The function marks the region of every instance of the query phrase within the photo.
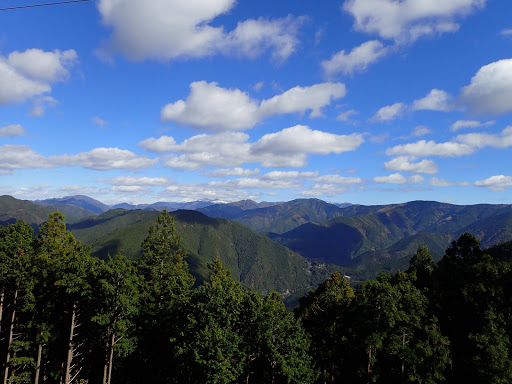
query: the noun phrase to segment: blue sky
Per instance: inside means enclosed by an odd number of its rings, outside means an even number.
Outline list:
[[[459,204],[512,203],[512,2],[493,0],[367,0],[321,1],[292,0],[245,2],[230,0],[99,0],[65,5],[0,11],[0,193],[28,199],[84,194],[108,203],[125,202],[185,201],[206,199],[229,201],[245,199],[277,201],[314,197],[328,201],[367,204],[397,203],[414,200],[434,200]],[[28,0],[3,0],[0,9],[32,3]]]

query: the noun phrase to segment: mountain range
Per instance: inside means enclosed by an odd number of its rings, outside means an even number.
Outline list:
[[[206,264],[216,256],[220,257],[240,281],[263,292],[276,289],[284,295],[305,290],[319,282],[334,270],[343,270],[357,281],[373,276],[382,270],[406,269],[410,258],[420,245],[427,245],[436,260],[440,258],[450,243],[464,232],[469,232],[479,238],[484,248],[512,240],[512,206],[503,204],[456,205],[429,201],[416,201],[399,204],[367,206],[346,204],[332,204],[316,199],[300,199],[287,202],[256,202],[249,200],[221,204],[204,201],[185,203],[171,203],[161,202],[152,204],[108,206],[86,196],[78,196],[29,202],[2,195],[0,199],[0,225],[22,219],[36,227],[44,221],[49,213],[57,209],[67,216],[68,227],[79,240],[92,247],[91,252],[100,258],[120,252],[133,259],[140,256],[140,245],[159,210],[166,208],[173,213],[178,233],[183,237],[183,246],[187,250],[192,271],[200,282],[207,277]]]

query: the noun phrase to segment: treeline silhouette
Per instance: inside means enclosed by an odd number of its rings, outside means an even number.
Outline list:
[[[142,244],[143,255],[135,263],[118,254],[104,261],[91,256],[66,228],[62,214],[52,213],[36,237],[29,225],[21,221],[0,228],[0,354],[3,383],[103,383],[429,383],[512,383],[510,340],[512,329],[512,281],[510,243],[483,252],[474,236],[465,234],[451,244],[441,261],[435,264],[427,248],[420,247],[406,272],[383,273],[374,280],[364,281],[355,291],[343,275],[336,273],[301,300],[294,313],[287,311],[279,295],[274,292],[264,297],[234,280],[218,258],[209,264],[211,275],[208,282],[195,287],[171,216],[165,210],[158,217]]]

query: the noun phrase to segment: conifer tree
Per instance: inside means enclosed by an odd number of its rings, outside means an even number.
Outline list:
[[[103,373],[102,384],[111,384],[115,355],[122,357],[129,355],[134,350],[136,336],[133,331],[134,319],[138,310],[138,293],[137,286],[138,280],[134,264],[119,253],[113,258],[109,258],[106,263],[101,263],[98,278],[94,301],[95,313],[91,320],[101,328],[105,356],[103,367]]]
[[[179,348],[180,353],[193,376],[188,379],[192,382],[203,383],[231,383],[241,377],[245,362],[245,358],[242,347],[243,343],[240,320],[240,314],[244,299],[244,294],[241,284],[233,280],[230,271],[224,267],[220,259],[216,259],[207,265],[211,272],[210,281],[202,285],[196,290],[192,299],[191,313],[189,317],[188,331],[184,342]]]
[[[27,338],[27,326],[20,321],[20,314],[30,311],[32,302],[31,290],[33,282],[29,273],[33,247],[33,229],[26,223],[21,221],[0,228],[0,327],[5,324],[5,329],[1,329],[0,333],[5,341],[2,348],[3,380],[4,384],[10,381],[24,382],[26,378],[25,370],[33,365],[33,360],[27,356],[29,346]],[[18,341],[13,340],[16,327],[19,332]],[[20,375],[16,372],[21,370]],[[20,329],[20,322],[23,330]]]
[[[142,382],[162,383],[176,376],[177,369],[176,364],[175,347],[178,339],[182,336],[186,313],[184,309],[189,301],[194,280],[188,269],[188,265],[185,260],[185,251],[179,246],[181,238],[176,232],[173,217],[165,210],[160,212],[154,224],[150,227],[148,235],[142,244],[143,255],[137,264],[141,279],[139,284],[141,305],[137,320],[138,343],[135,352],[129,361],[133,362],[132,366],[143,364],[145,368],[131,373]]]
[[[281,298],[276,292],[272,292],[264,299],[260,324],[262,337],[262,354],[265,363],[260,365],[264,374],[264,382],[273,383],[301,383],[306,384],[314,382],[318,374],[313,368],[313,363],[309,351],[311,342],[300,322],[294,318],[293,314],[286,310]]]
[[[310,335],[312,342],[312,353],[319,366],[324,383],[334,383],[336,379],[347,378],[349,369],[348,364],[350,357],[349,335],[350,327],[350,306],[354,293],[347,279],[339,273],[335,273],[314,291],[300,300],[300,306],[295,312]]]
[[[86,361],[90,356],[90,342],[87,336],[92,336],[90,320],[92,296],[92,287],[96,272],[97,259],[90,258],[87,250],[74,237],[66,228],[63,214],[56,212],[49,216],[48,220],[40,228],[40,233],[37,240],[38,250],[42,259],[48,256],[55,268],[53,276],[57,305],[52,307],[52,313],[45,315],[41,313],[41,331],[47,328],[52,328],[51,345],[48,355],[49,374],[54,377],[60,377],[64,384],[68,384],[80,377],[82,371],[86,365]],[[48,310],[44,302],[40,307],[42,311]],[[44,337],[40,338],[40,343],[45,343]],[[83,372],[84,376],[88,376],[89,372]],[[67,330],[66,334],[62,333],[63,328]],[[47,323],[53,324],[48,327]]]

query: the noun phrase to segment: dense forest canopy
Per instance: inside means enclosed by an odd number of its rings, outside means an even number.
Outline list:
[[[66,229],[63,214],[52,213],[35,236],[32,227],[22,221],[0,227],[0,354],[3,383],[278,383],[512,383],[510,339],[512,331],[512,277],[510,243],[483,250],[475,237],[466,233],[453,242],[437,265],[426,247],[419,248],[406,271],[380,274],[376,279],[365,281],[355,289],[341,273],[335,273],[302,299],[293,313],[286,309],[279,294],[273,292],[264,296],[236,281],[218,258],[209,263],[210,279],[202,284],[195,285],[172,218],[165,210],[158,215],[142,244],[142,258],[132,262],[120,253],[103,261],[95,257]]]

